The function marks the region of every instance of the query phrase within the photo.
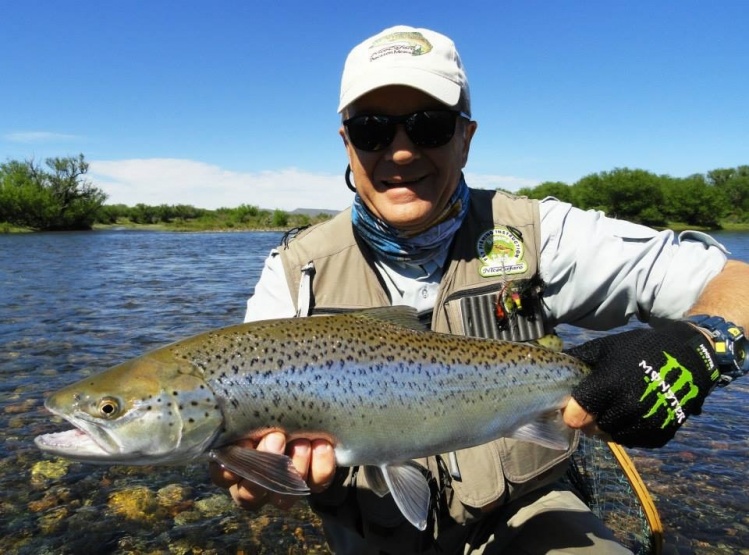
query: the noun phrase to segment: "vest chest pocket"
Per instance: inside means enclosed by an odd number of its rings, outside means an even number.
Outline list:
[[[578,436],[576,433],[569,450],[559,451],[545,448],[531,443],[504,438],[479,446],[455,452],[461,476],[460,480],[454,479],[450,480],[450,488],[454,494],[447,493],[446,497],[452,518],[460,523],[466,523],[480,517],[482,507],[506,503],[531,491],[554,482],[564,474],[569,456],[577,448]],[[447,461],[447,455],[442,455],[443,459]]]

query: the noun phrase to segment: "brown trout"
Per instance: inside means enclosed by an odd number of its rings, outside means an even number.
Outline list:
[[[430,497],[427,479],[411,459],[456,451],[503,437],[523,439],[558,449],[567,449],[571,434],[561,421],[560,412],[572,389],[588,371],[582,362],[564,354],[529,345],[424,331],[411,308],[391,307],[330,316],[262,321],[217,329],[161,348],[59,390],[46,400],[45,408],[76,426],[74,430],[37,436],[36,446],[51,454],[92,463],[136,465],[183,464],[203,458],[212,459],[245,478],[280,494],[305,495],[310,491],[287,457],[233,446],[239,438],[258,437],[274,429],[289,437],[325,438],[333,444],[338,466],[361,465],[380,496],[390,492],[406,518],[419,529],[425,529]]]

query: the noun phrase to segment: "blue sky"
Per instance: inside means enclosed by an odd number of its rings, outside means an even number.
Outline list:
[[[98,0],[0,0],[0,161],[84,154],[91,164],[90,179],[110,195],[109,203],[188,204],[208,208],[246,204],[289,210],[300,207],[344,208],[352,199],[342,180],[346,162],[336,110],[341,72],[346,55],[355,44],[386,27],[399,23],[432,28],[453,37],[467,70],[478,128],[466,169],[469,185],[512,189],[551,180],[572,183],[586,175],[623,166],[680,177],[749,163],[749,2],[743,0],[513,1],[357,2]]]

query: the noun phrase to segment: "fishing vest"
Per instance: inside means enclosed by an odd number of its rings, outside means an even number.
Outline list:
[[[459,545],[490,510],[558,480],[565,472],[569,456],[576,447],[576,442],[565,452],[503,437],[485,445],[419,460],[433,489],[434,515],[426,531],[420,532],[404,519],[390,495],[380,498],[368,488],[364,474],[356,469],[340,469],[334,485],[321,494],[311,496],[311,505],[325,522],[334,521],[357,531],[370,544],[384,551],[417,552],[433,548],[439,531],[439,549],[452,552],[444,537]],[[432,331],[518,341],[535,340],[550,332],[545,326],[540,304],[542,285],[537,273],[540,250],[540,217],[537,201],[500,192],[471,189],[470,209],[451,247],[430,321]],[[370,250],[353,231],[349,209],[326,222],[301,231],[284,243],[279,251],[298,316],[311,316],[391,305],[387,289],[374,265]]]

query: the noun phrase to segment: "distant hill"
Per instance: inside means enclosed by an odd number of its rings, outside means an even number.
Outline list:
[[[317,216],[318,215],[328,215],[332,216],[338,213],[338,210],[321,209],[307,208],[298,208],[290,212],[290,214],[295,215]]]

